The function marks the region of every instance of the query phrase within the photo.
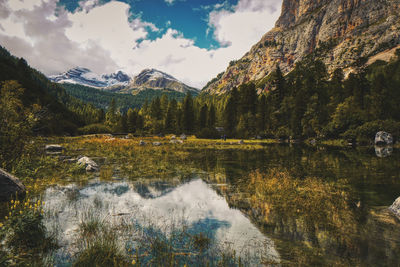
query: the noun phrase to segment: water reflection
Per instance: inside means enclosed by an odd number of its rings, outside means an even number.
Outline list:
[[[219,245],[223,244],[234,250],[240,255],[251,258],[253,266],[260,264],[260,258],[269,262],[279,262],[279,256],[272,241],[262,233],[239,210],[230,208],[224,197],[220,196],[206,183],[199,178],[172,188],[167,182],[152,182],[129,183],[125,182],[111,183],[94,183],[82,188],[72,185],[64,187],[55,187],[47,189],[44,196],[46,214],[46,226],[51,227],[57,225],[60,240],[63,247],[58,259],[67,258],[65,255],[74,253],[74,243],[78,237],[78,224],[88,211],[95,211],[97,216],[108,221],[113,225],[130,224],[136,227],[156,229],[166,235],[170,234],[171,226],[176,227],[187,225],[189,233],[204,232]],[[129,237],[124,239],[129,242]]]
[[[389,146],[375,146],[375,152],[377,156],[378,157],[382,158],[391,156],[391,155],[393,152],[393,147]]]

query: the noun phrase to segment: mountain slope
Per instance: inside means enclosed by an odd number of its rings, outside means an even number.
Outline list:
[[[170,75],[155,69],[144,69],[140,74],[135,77],[133,81],[128,88],[133,91],[139,91],[148,89],[159,90],[171,90],[183,93],[191,92],[197,94],[198,90],[194,88],[190,87],[183,83],[177,80],[177,79]]]
[[[328,67],[330,72],[337,68],[343,68],[347,73],[353,70],[357,65],[365,63],[366,59],[381,52],[400,45],[400,0],[380,0],[376,1],[364,0],[284,0],[282,6],[282,13],[274,28],[269,32],[238,61],[231,62],[225,73],[204,88],[204,92],[215,94],[225,93],[234,87],[247,82],[261,79],[270,73],[279,65],[282,71],[286,73],[293,69],[296,63],[312,52],[316,59],[321,59]]]
[[[127,86],[131,80],[129,76],[121,71],[112,74],[99,76],[87,68],[76,67],[64,73],[57,75],[50,76],[49,79],[54,82],[61,83],[78,84],[98,88],[104,88],[114,86]]]

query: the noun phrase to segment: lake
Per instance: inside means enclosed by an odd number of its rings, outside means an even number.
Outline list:
[[[269,144],[260,149],[204,149],[184,148],[187,159],[175,165],[190,165],[190,172],[150,177],[132,177],[125,169],[126,160],[105,162],[101,166],[112,170],[108,180],[95,175],[85,184],[75,183],[48,187],[43,194],[46,214],[46,226],[50,229],[56,229],[61,247],[57,252],[58,266],[68,265],[71,255],[79,251],[78,232],[79,224],[83,221],[93,219],[109,224],[127,253],[140,253],[143,264],[152,264],[156,253],[142,244],[162,239],[173,249],[175,254],[199,266],[210,259],[219,260],[222,254],[240,258],[246,265],[336,265],[359,266],[400,266],[400,223],[387,209],[400,194],[400,154],[398,150],[384,151],[372,148],[338,148]],[[191,238],[201,233],[207,237],[207,246],[198,253],[190,255],[195,249]]]

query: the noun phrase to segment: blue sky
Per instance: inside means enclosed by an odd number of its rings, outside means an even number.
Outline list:
[[[241,58],[262,36],[272,28],[279,15],[282,0],[69,0],[2,0],[0,4],[0,44],[8,49],[14,55],[26,58],[31,65],[48,75],[56,74],[77,66],[86,67],[99,74],[109,73],[121,70],[131,75],[135,75],[145,68],[155,68],[170,74],[190,85],[200,88],[220,72],[225,70],[230,61]]]
[[[208,17],[210,10],[219,10],[223,9],[230,10],[238,3],[238,0],[177,0],[170,3],[164,0],[122,0],[122,2],[129,4],[132,18],[139,18],[152,23],[161,30],[152,32],[148,36],[149,39],[153,40],[161,36],[171,27],[183,33],[184,37],[194,40],[196,46],[208,49],[215,49],[220,47],[220,43],[214,38],[213,29],[208,24]],[[69,12],[74,12],[80,9],[79,0],[60,0],[59,5],[64,6]],[[112,1],[110,0],[103,0],[98,3],[105,4]]]

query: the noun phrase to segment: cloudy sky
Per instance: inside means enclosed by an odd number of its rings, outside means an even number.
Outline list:
[[[168,73],[190,85],[200,88],[220,72],[225,70],[230,60],[241,58],[266,32],[272,28],[280,13],[282,0],[123,0],[119,1],[101,0],[0,0],[0,45],[6,48],[14,55],[25,58],[31,66],[38,69],[47,75],[57,74],[77,66],[88,68],[99,74],[110,73],[121,70],[131,75],[137,74],[145,68],[155,68]]]

